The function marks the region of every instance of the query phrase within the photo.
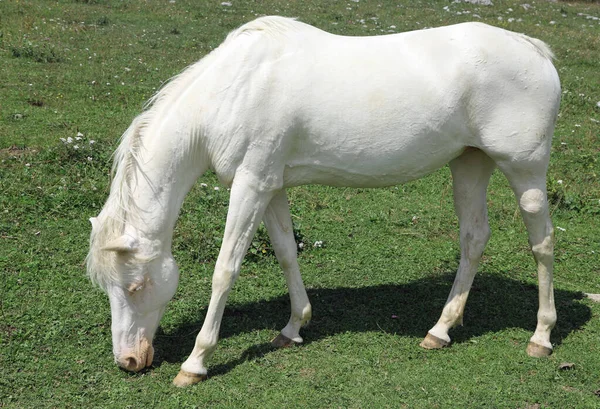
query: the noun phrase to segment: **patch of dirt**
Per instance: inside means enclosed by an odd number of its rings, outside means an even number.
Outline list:
[[[11,337],[13,333],[17,331],[17,328],[13,326],[7,325],[3,325],[1,326],[0,327],[0,331],[7,335],[7,337]]]
[[[541,408],[541,404],[537,403],[533,404],[527,404],[521,409],[539,409]]]
[[[19,147],[13,144],[11,147],[5,148],[0,149],[0,158],[15,158],[23,156],[27,154],[33,154],[37,153],[37,150],[25,147]]]
[[[27,102],[29,105],[39,107],[43,107],[45,104],[43,100],[39,99],[28,99]]]
[[[585,293],[585,296],[594,302],[600,302],[600,294],[597,294]]]
[[[315,376],[316,370],[313,368],[302,368],[300,371],[300,376],[304,378],[311,378]]]

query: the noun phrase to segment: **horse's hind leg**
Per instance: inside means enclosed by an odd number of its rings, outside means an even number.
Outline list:
[[[291,307],[291,316],[287,325],[272,342],[274,346],[279,347],[289,346],[303,341],[299,333],[300,328],[311,319],[311,306],[301,277],[297,259],[297,245],[294,238],[292,221],[285,191],[281,190],[272,199],[265,213],[264,221],[274,249],[276,256],[285,275],[290,297]]]
[[[450,166],[452,173],[455,209],[459,220],[461,256],[458,271],[453,286],[442,313],[437,323],[428,333],[420,345],[427,349],[435,349],[449,345],[450,339],[448,332],[450,328],[462,323],[462,319],[467,298],[482,255],[490,235],[487,214],[486,192],[490,177],[495,167],[494,162],[483,152],[474,148],[468,148],[462,155],[450,162]]]
[[[516,196],[529,237],[529,242],[537,265],[539,289],[539,305],[537,317],[538,321],[535,333],[531,338],[527,350],[528,355],[536,357],[545,356],[552,354],[552,346],[550,340],[550,333],[555,324],[557,319],[554,301],[553,284],[553,228],[549,213],[546,186],[546,177],[547,155],[545,160],[533,161],[523,163],[507,162],[498,162],[498,166],[506,176]]]

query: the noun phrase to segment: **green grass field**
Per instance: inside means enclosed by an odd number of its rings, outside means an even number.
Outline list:
[[[309,408],[600,408],[600,306],[582,295],[600,291],[600,3],[495,0],[493,7],[446,1],[298,1],[86,0],[0,0],[0,408],[274,407]],[[304,346],[274,351],[268,344],[289,319],[289,304],[284,280],[263,228],[256,236],[228,304],[217,349],[206,382],[181,391],[170,384],[192,347],[206,310],[212,273],[224,226],[228,193],[210,174],[201,179],[186,200],[175,232],[174,253],[181,270],[180,288],[167,311],[155,341],[157,354],[153,368],[135,376],[119,370],[113,362],[110,332],[110,311],[107,297],[87,281],[84,264],[90,230],[88,218],[98,213],[108,194],[110,158],[120,136],[147,100],[165,81],[215,48],[231,29],[265,13],[293,16],[326,30],[344,35],[378,35],[475,20],[544,39],[554,50],[564,94],[555,135],[548,184],[556,233],[555,281],[558,323],[553,333],[554,354],[546,359],[529,359],[524,350],[536,324],[537,287],[534,263],[512,192],[502,174],[495,173],[489,191],[491,238],[466,308],[465,325],[452,331],[453,347],[438,351],[423,351],[418,344],[440,315],[458,265],[458,224],[453,210],[450,174],[447,167],[418,182],[379,190],[300,187],[289,192],[295,228],[305,245],[299,260],[315,316],[304,332]],[[561,363],[575,364],[562,370]]]

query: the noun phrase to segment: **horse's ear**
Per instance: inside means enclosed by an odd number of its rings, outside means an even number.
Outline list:
[[[96,229],[98,225],[97,219],[96,217],[93,217],[89,218],[89,220],[92,225],[92,230],[94,230]]]
[[[128,253],[137,251],[138,247],[138,241],[134,237],[127,235],[123,235],[109,242],[104,246],[103,245],[102,250],[107,251],[112,251],[122,253]]]

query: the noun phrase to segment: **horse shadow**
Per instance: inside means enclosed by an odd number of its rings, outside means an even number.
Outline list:
[[[446,273],[400,285],[388,284],[355,288],[319,288],[306,290],[313,308],[313,317],[309,326],[301,331],[305,345],[339,333],[354,332],[382,331],[400,336],[416,337],[420,340],[435,323],[440,315],[453,283],[455,273]],[[453,329],[450,335],[454,344],[466,342],[475,337],[509,328],[521,328],[533,333],[537,323],[538,290],[537,286],[494,274],[482,272],[476,278],[470,293],[464,316],[464,326]],[[221,327],[221,339],[261,329],[281,329],[286,325],[290,311],[288,294],[280,297],[237,305],[231,305],[226,308]],[[583,293],[557,289],[554,294],[558,317],[557,325],[552,332],[551,343],[559,346],[569,334],[579,329],[591,319],[592,313],[589,307],[577,301],[584,297]],[[203,315],[196,321],[182,324],[168,335],[163,334],[160,329],[154,341],[158,354],[154,366],[160,366],[162,362],[179,363],[184,361],[193,348],[196,335],[204,319]],[[211,376],[223,375],[240,364],[260,357],[275,349],[266,342],[248,347],[238,358],[221,365],[211,366],[210,372]]]

